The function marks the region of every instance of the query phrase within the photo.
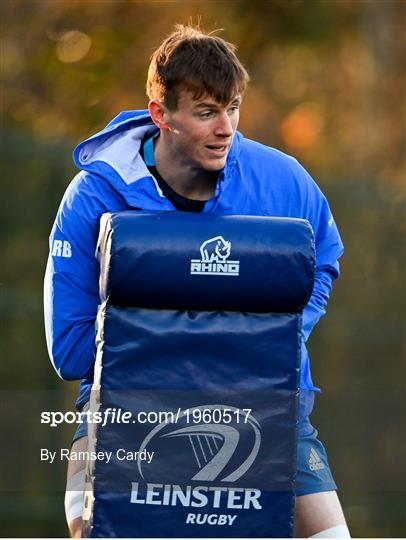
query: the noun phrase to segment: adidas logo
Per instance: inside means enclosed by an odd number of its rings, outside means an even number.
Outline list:
[[[321,460],[318,454],[314,448],[311,448],[310,452],[310,456],[308,461],[310,470],[315,471],[317,471],[325,468],[324,464]]]

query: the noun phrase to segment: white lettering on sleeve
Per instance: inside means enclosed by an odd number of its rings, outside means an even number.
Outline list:
[[[72,251],[70,242],[66,241],[58,240],[54,240],[52,246],[52,256],[57,257],[71,258],[72,256]]]

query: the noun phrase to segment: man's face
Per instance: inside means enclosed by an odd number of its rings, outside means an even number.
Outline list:
[[[172,151],[177,158],[189,166],[207,171],[216,171],[222,169],[225,165],[227,157],[239,119],[239,109],[241,102],[241,96],[237,96],[226,106],[218,104],[213,98],[207,95],[195,100],[190,92],[182,90],[179,96],[177,110],[173,111],[166,110],[166,117],[169,128],[168,139]]]

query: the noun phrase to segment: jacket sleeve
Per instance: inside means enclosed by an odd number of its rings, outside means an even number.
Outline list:
[[[99,303],[98,282],[99,269],[95,254],[99,223],[99,216],[102,212],[91,197],[86,196],[86,184],[81,173],[73,181],[65,194],[58,212],[50,237],[50,250],[45,277],[44,294],[45,327],[48,350],[53,366],[61,378],[68,381],[92,376],[95,357],[95,322]]]
[[[305,203],[304,214],[309,221],[313,229],[315,238],[316,263],[314,287],[311,297],[303,312],[302,331],[303,340],[307,341],[314,327],[322,316],[326,313],[326,307],[334,281],[339,275],[339,266],[338,259],[342,256],[344,249],[340,236],[326,198],[308,173],[303,168],[302,170],[307,188],[304,199]]]

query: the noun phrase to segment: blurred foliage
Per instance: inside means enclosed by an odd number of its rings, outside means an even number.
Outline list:
[[[341,276],[335,287],[327,320],[320,322],[310,342],[314,377],[324,389],[314,418],[327,445],[353,536],[406,536],[405,460],[404,209],[404,2],[387,0],[329,0],[117,1],[2,0],[0,7],[2,24],[1,59],[1,124],[2,154],[1,203],[2,263],[0,269],[0,333],[2,406],[7,409],[6,389],[67,391],[60,406],[70,408],[75,398],[76,385],[59,381],[48,362],[42,322],[42,282],[48,249],[47,240],[59,202],[69,180],[75,173],[70,156],[74,144],[101,128],[121,110],[146,107],[144,87],[150,54],[177,22],[199,21],[205,29],[224,28],[222,36],[239,45],[238,54],[250,72],[252,81],[243,103],[240,129],[245,135],[294,155],[309,169],[329,199],[346,246]],[[63,470],[25,470],[18,458],[24,442],[15,437],[15,466],[28,474],[16,493],[1,495],[0,516],[3,535],[56,536],[66,535],[62,506],[63,492],[46,492],[50,484],[63,486]],[[35,416],[26,430],[26,452],[39,439]],[[59,443],[68,433],[48,438]]]
[[[120,110],[146,107],[144,88],[149,57],[164,35],[170,32],[175,22],[198,21],[201,13],[202,25],[208,29],[224,27],[223,37],[239,45],[239,55],[249,69],[253,81],[247,94],[241,128],[246,134],[286,149],[328,175],[351,176],[358,179],[374,177],[385,185],[400,187],[402,183],[402,147],[403,127],[401,122],[404,54],[402,39],[404,3],[387,1],[348,1],[242,0],[211,2],[135,2],[111,1],[97,2],[48,0],[40,2],[2,2],[2,11],[6,24],[3,31],[4,114],[11,125],[31,131],[34,136],[56,140],[77,140],[101,127]]]

